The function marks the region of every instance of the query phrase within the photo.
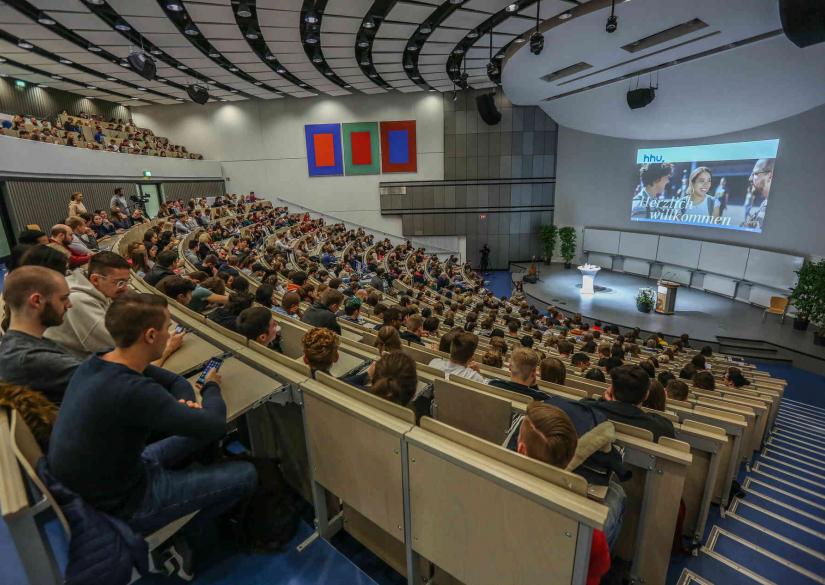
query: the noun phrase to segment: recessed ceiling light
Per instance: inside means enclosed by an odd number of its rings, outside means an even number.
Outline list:
[[[370,42],[367,40],[360,40],[362,41],[358,41],[357,45],[361,48],[367,48],[370,46]]]
[[[464,49],[460,47],[458,47],[453,51],[455,55],[456,54],[462,54],[464,53]]]
[[[415,66],[411,63],[407,63],[404,65],[405,69],[413,69],[414,67]]]
[[[276,60],[276,56],[271,54],[267,54],[265,58],[266,58],[266,60],[272,61]]]
[[[121,20],[115,23],[114,28],[120,31],[125,32],[131,30],[131,28],[126,22]]]
[[[147,91],[147,89],[143,87],[137,87],[137,90],[140,91]]]
[[[242,18],[252,18],[252,11],[247,3],[240,3],[236,12],[237,15]]]
[[[116,78],[112,77],[106,77],[106,80],[109,81],[119,81]]]
[[[234,94],[238,93],[238,90],[232,89],[229,90],[229,92]]]
[[[182,64],[177,65],[177,67],[179,70],[183,70],[187,69],[187,66]]]
[[[376,73],[372,73],[368,76],[371,78],[377,78],[378,76],[378,74]]]
[[[307,37],[305,41],[308,44],[316,44],[318,43],[318,39],[315,37]]]
[[[432,92],[436,92],[437,90],[433,88],[431,88],[427,91]]]
[[[34,45],[24,40],[19,40],[17,45],[21,48],[26,49],[32,49]]]
[[[370,60],[365,58],[361,62],[360,60],[360,65],[363,66],[370,66],[371,64]]]
[[[367,18],[364,22],[362,26],[366,29],[371,29],[375,28],[376,24],[372,18]]]
[[[160,82],[165,82],[168,80],[165,78],[161,77],[157,77],[156,80]]]
[[[64,58],[60,58],[59,61],[62,64],[67,65],[71,65],[73,62],[70,60]]]
[[[227,69],[231,72],[238,72],[238,68],[236,67],[230,67]]]
[[[256,40],[260,37],[259,36],[256,32],[247,32],[245,35],[246,38],[250,40]]]
[[[37,19],[38,23],[47,26],[51,26],[56,24],[56,21],[50,17],[45,13],[40,13]]]
[[[158,48],[154,48],[149,50],[150,54],[155,55],[162,55],[163,52],[159,49]]]
[[[222,57],[221,56],[221,54],[219,52],[215,51],[211,51],[208,55],[209,57],[214,59]]]
[[[304,88],[308,87],[308,85],[304,83],[300,83],[299,86]]]
[[[473,39],[477,38],[479,35],[480,34],[476,31],[470,31],[467,35],[468,38]]]
[[[572,17],[572,15],[570,12],[567,12],[560,14],[559,17],[560,20],[566,20]]]
[[[415,80],[419,80],[422,78],[419,76],[412,76],[411,79]]]
[[[87,85],[86,88],[87,89],[92,90],[96,90],[97,88],[95,86],[91,85]]]
[[[313,63],[317,63],[315,64],[322,63],[324,59],[318,56],[317,56],[312,59]]]
[[[275,69],[278,74],[285,74],[286,72],[286,70],[282,67],[279,67]]]
[[[502,53],[500,53],[494,56],[495,59],[502,59],[504,58],[504,54]]]
[[[165,4],[166,9],[173,12],[179,12],[183,11],[183,6],[181,2],[175,1],[167,1]]]
[[[526,41],[525,40],[523,37],[519,37],[515,39],[514,42],[518,44],[522,44]]]
[[[100,5],[104,4],[104,0],[85,0],[86,2],[87,3],[93,5]]]
[[[311,13],[309,13],[304,18],[305,22],[309,23],[310,24],[314,24],[318,23],[319,20],[317,16]]]
[[[215,85],[218,83],[214,80],[208,80],[207,83],[214,85]]]
[[[324,73],[328,76],[330,76],[334,75],[334,72],[332,70],[329,70]]]
[[[449,3],[455,5],[457,5],[462,4],[463,0],[449,0]]]
[[[518,3],[512,3],[505,8],[506,11],[511,13],[516,11],[519,7]]]
[[[347,89],[352,89],[352,86],[350,85],[345,85],[344,88]]]
[[[51,75],[50,77],[53,79],[58,80],[62,80],[62,77],[58,75]]]
[[[184,101],[183,98],[178,97],[174,99],[177,101]]]
[[[119,65],[125,68],[131,67],[130,66],[130,64],[128,62],[128,61],[123,60],[119,62]]]
[[[197,36],[199,33],[198,29],[192,24],[191,23],[186,25],[184,29],[184,33],[189,36]]]
[[[101,52],[102,50],[102,49],[94,45],[89,45],[88,48],[89,51],[94,52]]]

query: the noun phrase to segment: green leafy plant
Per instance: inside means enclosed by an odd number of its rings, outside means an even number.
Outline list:
[[[808,320],[817,325],[819,335],[825,334],[825,259],[815,262],[806,262],[801,269],[797,271],[798,279],[797,285],[792,290],[789,301],[796,309],[798,319]]]
[[[575,228],[568,226],[559,229],[558,233],[560,241],[560,251],[566,265],[570,264],[576,253],[576,232]]]
[[[548,263],[552,262],[552,258],[555,252],[558,236],[558,228],[554,225],[550,224],[541,227],[539,233],[544,252],[546,262]]]
[[[655,305],[655,298],[652,289],[640,289],[635,298],[637,309],[643,312],[649,312]]]

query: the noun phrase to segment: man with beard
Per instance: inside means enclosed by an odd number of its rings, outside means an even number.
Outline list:
[[[758,231],[761,231],[764,221],[772,179],[774,166],[774,159],[759,159],[755,164],[750,177],[750,181],[752,188],[749,196],[750,200],[746,202],[745,209],[745,220],[742,225],[743,227],[754,228]]]
[[[54,342],[43,337],[45,331],[62,323],[66,311],[71,307],[70,290],[65,278],[57,272],[40,266],[22,266],[10,273],[5,280],[4,298],[10,312],[10,326],[0,341],[0,379],[9,383],[28,386],[42,393],[53,402],[59,404],[71,377],[81,361]]]

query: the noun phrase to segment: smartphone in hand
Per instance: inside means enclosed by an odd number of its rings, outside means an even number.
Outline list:
[[[219,371],[222,364],[224,360],[220,357],[214,357],[209,360],[204,367],[202,372],[196,382],[200,385],[204,385],[206,377],[209,371],[215,369],[213,370]]]

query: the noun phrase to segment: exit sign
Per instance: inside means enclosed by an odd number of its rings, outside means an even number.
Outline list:
[[[148,170],[144,170],[143,172],[143,176],[146,178],[148,178],[152,177],[152,172]]]

